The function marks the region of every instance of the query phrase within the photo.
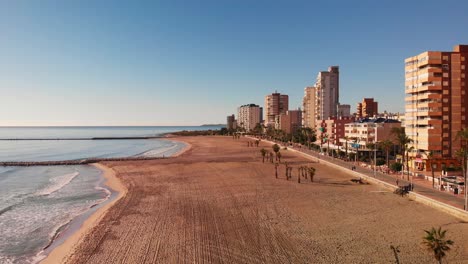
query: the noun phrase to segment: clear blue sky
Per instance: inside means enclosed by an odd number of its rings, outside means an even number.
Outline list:
[[[317,73],[331,65],[339,65],[341,73],[340,102],[354,105],[364,97],[374,97],[379,103],[379,110],[404,111],[404,59],[427,50],[451,50],[455,44],[468,43],[468,1],[221,1],[40,1],[0,1],[0,125],[184,125],[225,122],[226,115],[234,113],[239,105],[250,103],[262,104],[265,95],[276,90],[290,95],[290,108],[300,107],[304,87],[314,84]]]

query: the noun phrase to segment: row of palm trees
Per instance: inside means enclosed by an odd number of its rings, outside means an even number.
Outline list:
[[[447,253],[451,248],[449,247],[455,243],[452,240],[445,238],[447,230],[442,230],[440,226],[438,229],[433,227],[429,230],[424,230],[425,236],[423,237],[422,246],[432,254],[438,263],[442,263],[443,258],[445,258]],[[267,153],[270,153],[270,160],[273,161],[273,152],[274,152],[276,157],[277,162],[274,163],[275,169],[275,177],[278,178],[278,168],[281,161],[281,156],[280,147],[277,143],[272,146],[272,153],[263,148],[260,151],[264,160]],[[313,166],[301,166],[297,168],[298,170],[298,183],[301,183],[301,178],[308,179],[308,176],[311,182],[313,182],[316,170]],[[395,133],[399,144],[402,146],[401,151],[402,155],[411,148],[408,148],[408,144],[412,142],[406,135],[403,135],[405,129],[395,129]],[[388,163],[388,153],[394,143],[390,140],[386,140],[380,143],[383,149],[385,149],[387,154],[387,165]],[[289,180],[292,178],[292,173],[293,167],[290,166],[288,162],[284,162],[286,179]],[[465,140],[465,144],[468,143],[468,134],[463,140]],[[398,248],[392,247],[395,252],[399,252]],[[399,262],[397,253],[395,253],[398,264]]]
[[[275,169],[275,177],[278,178],[278,169],[279,165],[281,162],[281,157],[282,155],[280,151],[280,147],[278,144],[274,144],[272,147],[273,152],[270,152],[264,148],[260,149],[260,152],[262,156],[262,163],[266,162],[265,161],[265,156],[266,158],[268,153],[270,156],[270,162],[273,163],[273,156],[275,156],[276,162],[274,163]],[[302,182],[301,181],[301,177],[302,177],[307,180],[309,176],[311,182],[313,182],[316,170],[314,167],[310,166],[301,166],[297,168],[298,170],[298,183]],[[291,179],[293,167],[290,166],[288,162],[284,162],[285,168],[285,175],[287,180]]]

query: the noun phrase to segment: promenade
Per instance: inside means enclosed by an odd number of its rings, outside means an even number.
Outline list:
[[[397,179],[399,186],[407,185],[412,183],[414,187],[412,192],[416,193],[435,200],[455,207],[461,209],[464,207],[464,202],[463,193],[456,195],[446,191],[441,191],[432,187],[432,182],[428,181],[421,177],[415,176],[409,176],[410,180],[407,180],[408,176],[405,174],[387,174],[377,171],[375,172],[371,169],[358,166],[356,162],[349,162],[336,158],[331,157],[326,155],[322,155],[318,152],[300,147],[285,146],[280,142],[268,141],[272,144],[277,143],[283,147],[287,147],[303,153],[315,158],[320,161],[321,160],[327,161],[348,170],[352,171],[352,167],[356,166],[354,171],[364,175],[392,185],[396,187],[397,185]]]

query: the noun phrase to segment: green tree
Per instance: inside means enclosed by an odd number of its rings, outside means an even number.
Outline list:
[[[345,150],[346,158],[348,158],[348,141],[351,139],[347,136],[346,135],[343,139],[345,140]]]
[[[260,151],[262,156],[262,163],[264,163],[265,157],[267,153],[267,149],[266,151],[263,147]]]
[[[468,128],[464,128],[463,130],[457,132],[457,134],[455,140],[460,140],[461,144],[461,148],[459,152],[457,153],[458,155],[462,160],[461,165],[462,163],[462,169],[464,180],[464,189],[465,187],[464,196],[465,201],[464,205],[464,209],[468,211],[468,179],[467,175],[468,157]]]
[[[434,255],[434,258],[439,262],[437,263],[442,263],[442,259],[446,256],[446,252],[450,251],[450,245],[452,245],[455,243],[453,241],[445,238],[446,232],[448,230],[442,230],[440,226],[437,230],[434,227],[430,230],[423,230],[427,234],[423,237],[423,241],[422,243],[425,248]]]
[[[394,145],[392,141],[388,139],[386,140],[384,140],[379,143],[380,147],[385,151],[386,155],[386,162],[388,168],[390,166],[389,161],[389,152],[393,146]]]

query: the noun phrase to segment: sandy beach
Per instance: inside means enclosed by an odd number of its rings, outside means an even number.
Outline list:
[[[223,263],[395,263],[395,256],[391,246],[398,247],[400,263],[435,263],[434,259],[420,246],[425,229],[441,226],[448,231],[448,237],[456,242],[445,261],[449,263],[468,263],[468,224],[440,211],[398,196],[374,185],[361,185],[350,182],[351,176],[321,164],[316,163],[282,149],[282,161],[286,161],[294,168],[292,180],[287,181],[285,177],[285,166],[280,164],[276,180],[274,165],[268,162],[262,163],[260,148],[272,149],[269,144],[261,143],[261,148],[247,147],[246,139],[235,140],[230,137],[214,137],[181,137],[175,139],[188,143],[191,147],[177,157],[169,159],[138,161],[104,162],[104,166],[113,170],[118,180],[109,173],[109,186],[121,193],[120,198],[102,208],[85,222],[82,229],[59,247],[55,249],[43,263]],[[314,182],[301,178],[301,184],[297,182],[297,166],[314,166],[317,170]]]
[[[46,264],[50,264],[63,263],[67,261],[67,257],[72,256],[76,245],[80,244],[87,234],[97,225],[108,210],[110,208],[120,199],[125,196],[127,192],[127,188],[122,184],[120,180],[116,178],[114,171],[108,167],[104,166],[101,164],[92,164],[96,167],[103,171],[103,175],[106,179],[105,184],[107,186],[118,193],[117,197],[113,200],[102,207],[85,220],[79,230],[69,237],[67,239],[64,243],[56,247],[41,263]]]

